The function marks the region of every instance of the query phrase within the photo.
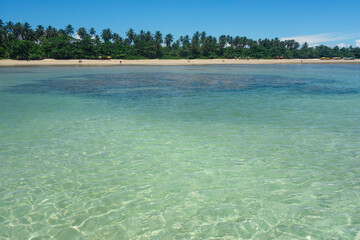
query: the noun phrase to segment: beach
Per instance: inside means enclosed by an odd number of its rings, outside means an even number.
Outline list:
[[[125,65],[133,65],[156,66],[166,65],[170,66],[183,65],[202,65],[225,64],[360,64],[360,59],[352,60],[331,60],[309,59],[248,59],[250,60],[242,59],[181,59],[170,59],[172,60],[164,59],[155,59],[133,60],[114,59],[108,60],[90,60],[86,59],[57,60],[53,59],[33,60],[28,61],[24,60],[15,60],[5,59],[0,61],[0,67],[13,66],[102,66]]]

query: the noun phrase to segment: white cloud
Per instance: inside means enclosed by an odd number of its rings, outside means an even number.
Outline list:
[[[301,44],[305,43],[306,42],[310,45],[315,45],[319,43],[330,42],[331,42],[350,39],[355,37],[359,35],[357,34],[349,34],[331,33],[325,33],[321,34],[307,35],[300,36],[286,37],[280,39],[283,40],[289,40],[293,39]]]
[[[355,41],[355,45],[356,47],[360,47],[360,39],[356,40]]]
[[[77,31],[74,35],[71,36],[74,38],[79,40],[82,38],[78,35]],[[91,36],[91,39],[95,39],[96,37],[95,36]]]
[[[344,43],[340,43],[336,45],[340,48],[344,48],[345,46],[345,48],[349,46],[350,45]]]
[[[322,45],[320,44],[312,43],[314,44],[308,44],[310,48],[311,47],[316,47]]]
[[[77,32],[76,31],[75,35],[72,36],[76,39],[81,39]]]

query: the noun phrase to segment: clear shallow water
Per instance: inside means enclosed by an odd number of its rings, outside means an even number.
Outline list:
[[[74,68],[68,67],[0,68],[0,238],[23,239],[178,239],[360,239],[360,65],[299,65],[225,66],[211,66]]]

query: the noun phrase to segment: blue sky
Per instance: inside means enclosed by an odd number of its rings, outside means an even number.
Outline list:
[[[109,28],[123,36],[130,27],[138,31],[142,29],[146,31],[153,31],[160,30],[163,34],[172,33],[176,38],[181,35],[192,34],[196,31],[205,31],[209,34],[217,37],[223,34],[246,36],[254,39],[279,37],[283,39],[294,38],[300,42],[306,41],[313,45],[322,43],[330,46],[339,45],[360,45],[360,21],[359,16],[360,0],[345,0],[341,1],[329,0],[306,0],[300,1],[284,0],[251,0],[243,1],[183,0],[179,1],[167,0],[156,0],[152,1],[138,0],[118,1],[72,0],[0,0],[0,18],[4,21],[23,22],[27,21],[34,27],[40,24],[46,26],[51,25],[57,28],[61,28],[70,23],[77,29],[82,26],[86,28],[94,27],[99,34],[101,29]]]

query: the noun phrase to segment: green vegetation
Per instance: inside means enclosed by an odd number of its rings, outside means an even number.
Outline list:
[[[33,30],[29,23],[20,23],[4,22],[0,19],[0,58],[25,59],[41,59],[45,58],[64,59],[96,59],[100,57],[106,58],[108,56],[119,59],[149,59],[160,58],[164,59],[195,58],[209,59],[218,58],[260,58],[264,59],[277,58],[312,58],[351,57],[360,58],[360,48],[356,47],[342,48],[337,47],[332,48],[323,45],[311,47],[306,43],[302,45],[293,40],[267,39],[260,39],[256,41],[245,37],[221,35],[218,39],[203,32],[197,32],[191,37],[187,35],[175,40],[172,34],[166,34],[165,37],[158,31],[154,34],[142,30],[137,34],[131,27],[124,38],[108,29],[103,29],[99,36],[93,28],[88,30],[82,27],[75,32],[72,26],[68,25],[61,29],[56,29],[50,25],[46,28],[40,25]]]

